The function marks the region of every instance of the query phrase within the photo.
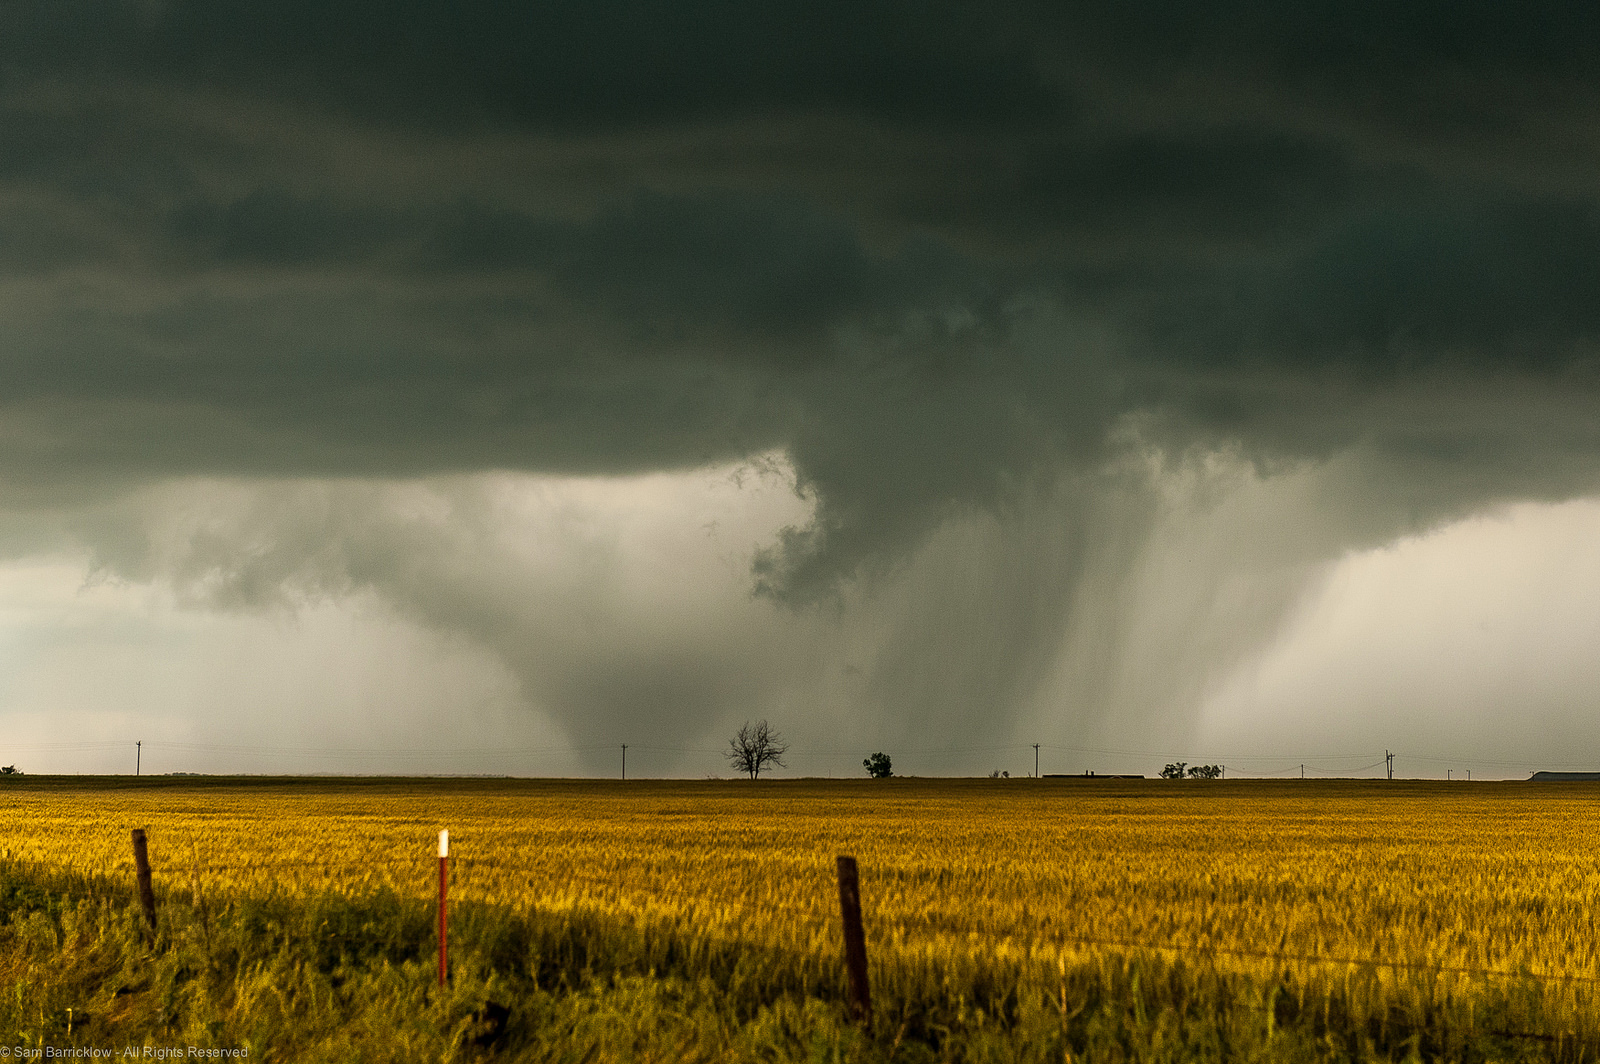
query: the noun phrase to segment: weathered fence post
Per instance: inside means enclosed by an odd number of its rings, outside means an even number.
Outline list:
[[[841,914],[843,923],[846,965],[849,985],[851,1017],[863,1025],[871,1024],[871,1008],[864,934],[862,923],[858,871],[855,857],[838,855],[836,862]]]
[[[448,852],[448,829],[440,830],[438,852],[439,870],[438,938],[439,942],[438,965],[439,986],[445,986],[447,977],[447,874]]]
[[[147,852],[147,841],[144,829],[132,829],[132,841],[140,903],[151,933],[156,929],[156,917],[151,874]]]

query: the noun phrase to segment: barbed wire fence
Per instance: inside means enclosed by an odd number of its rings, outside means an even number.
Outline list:
[[[543,882],[536,868],[498,858],[457,854],[449,871],[454,890],[468,889],[481,869],[510,869],[540,887],[520,909],[560,914],[567,906],[549,907],[553,901],[592,900],[603,904],[629,897],[641,908],[674,909],[690,917],[701,907],[718,908],[727,924],[782,915],[793,921],[838,920],[826,898],[813,905],[794,904],[769,895],[754,904],[732,896],[655,882],[643,887],[609,876],[562,873]],[[1182,958],[1236,959],[1283,964],[1406,971],[1477,978],[1600,986],[1600,976],[1366,957],[1187,943],[1183,945],[1052,932],[1036,935],[1033,943],[1058,949],[1081,948]],[[378,882],[375,887],[401,890],[421,901],[426,898],[434,866],[427,858],[347,861],[299,859],[185,867],[181,851],[166,867],[156,863],[158,899],[164,900],[216,890],[216,874],[255,876],[270,889],[277,873],[314,868],[347,887],[371,881],[374,869],[411,873]],[[137,887],[131,875],[125,886],[104,875],[78,877],[99,882],[90,889],[67,887],[58,880],[42,888],[48,895],[76,901],[125,899],[129,905],[137,904]],[[49,881],[66,870],[47,864],[19,861],[8,856],[2,859],[22,878]],[[939,933],[949,939],[983,940],[991,931],[979,922],[946,922]],[[878,931],[898,932],[904,940],[916,921],[873,916],[867,920]],[[894,874],[863,870],[863,882],[869,889],[891,884]],[[348,890],[334,891],[346,897],[357,896]],[[486,904],[468,895],[467,904]]]

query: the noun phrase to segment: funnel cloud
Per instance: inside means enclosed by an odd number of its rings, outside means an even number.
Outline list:
[[[0,11],[0,578],[5,593],[0,704],[23,768],[118,771],[115,750],[142,737],[159,770],[607,773],[622,742],[645,774],[719,774],[727,735],[746,719],[770,719],[790,740],[794,773],[851,773],[876,748],[912,773],[1026,772],[1039,742],[1053,771],[1152,771],[1177,758],[1354,771],[1388,747],[1496,771],[1505,732],[1523,744],[1500,774],[1567,765],[1585,740],[1595,681],[1563,600],[1595,567],[1589,503],[1600,491],[1600,52],[1590,9],[1557,2],[1270,7],[1241,3],[518,4],[15,1]],[[1573,581],[1491,580],[1471,608],[1512,627],[1493,655],[1452,627],[1449,588],[1494,556],[1515,570],[1536,543]],[[1381,559],[1414,595],[1401,607],[1370,588]],[[1463,675],[1498,697],[1455,711]],[[1539,683],[1506,681],[1541,646]]]

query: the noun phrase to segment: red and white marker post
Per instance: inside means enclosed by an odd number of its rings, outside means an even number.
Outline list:
[[[447,975],[447,894],[449,833],[447,829],[440,831],[438,848],[439,872],[438,941],[439,941],[438,972],[439,983],[441,987],[445,986]]]

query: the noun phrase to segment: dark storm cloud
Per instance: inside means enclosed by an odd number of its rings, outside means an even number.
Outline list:
[[[398,476],[491,468],[600,472],[682,467],[785,450],[817,516],[760,555],[755,582],[770,594],[808,599],[894,560],[955,514],[1004,513],[1063,474],[1086,479],[1129,448],[1234,449],[1266,467],[1359,449],[1411,491],[1408,470],[1457,487],[1416,520],[1512,495],[1531,473],[1545,495],[1593,488],[1596,429],[1542,412],[1594,394],[1600,239],[1591,175],[1600,157],[1593,11],[1573,4],[1226,4],[241,3],[10,2],[0,12],[0,379],[9,484],[119,483],[180,473]]]
[[[87,76],[115,73],[208,88],[285,94],[405,124],[472,121],[589,126],[598,123],[633,125],[694,115],[793,107],[861,107],[901,117],[1008,122],[1053,107],[1055,101],[1041,89],[1018,42],[1000,36],[994,19],[961,4],[781,4],[621,2],[531,4],[492,2],[464,7],[414,0],[398,3],[149,3],[90,0],[84,3],[7,5],[7,56],[14,67]]]
[[[1382,75],[1386,85],[1436,73],[1438,67],[1448,65],[1495,73],[1510,72],[1543,76],[1593,73],[1599,65],[1586,33],[1600,26],[1593,8],[1573,0],[1514,5],[1490,2],[1451,3],[1446,0],[1424,0],[1397,8],[1377,0],[1351,3],[1315,2],[1288,7],[1263,2],[1219,4],[1165,0],[1137,0],[1131,4],[1055,4],[1058,28],[1080,27],[1095,44],[1109,43],[1124,55],[1168,62],[1229,58],[1261,67],[1283,77],[1345,78],[1357,73]]]
[[[1499,362],[1550,372],[1582,367],[1589,360],[1572,346],[1600,335],[1600,310],[1593,296],[1600,290],[1600,211],[1596,204],[1496,197],[1464,202],[1392,205],[1360,215],[1337,227],[1316,248],[1290,261],[1264,288],[1265,306],[1252,315],[1266,324],[1260,345],[1330,353],[1342,348],[1380,372],[1402,372],[1420,362],[1453,357],[1490,367]]]

